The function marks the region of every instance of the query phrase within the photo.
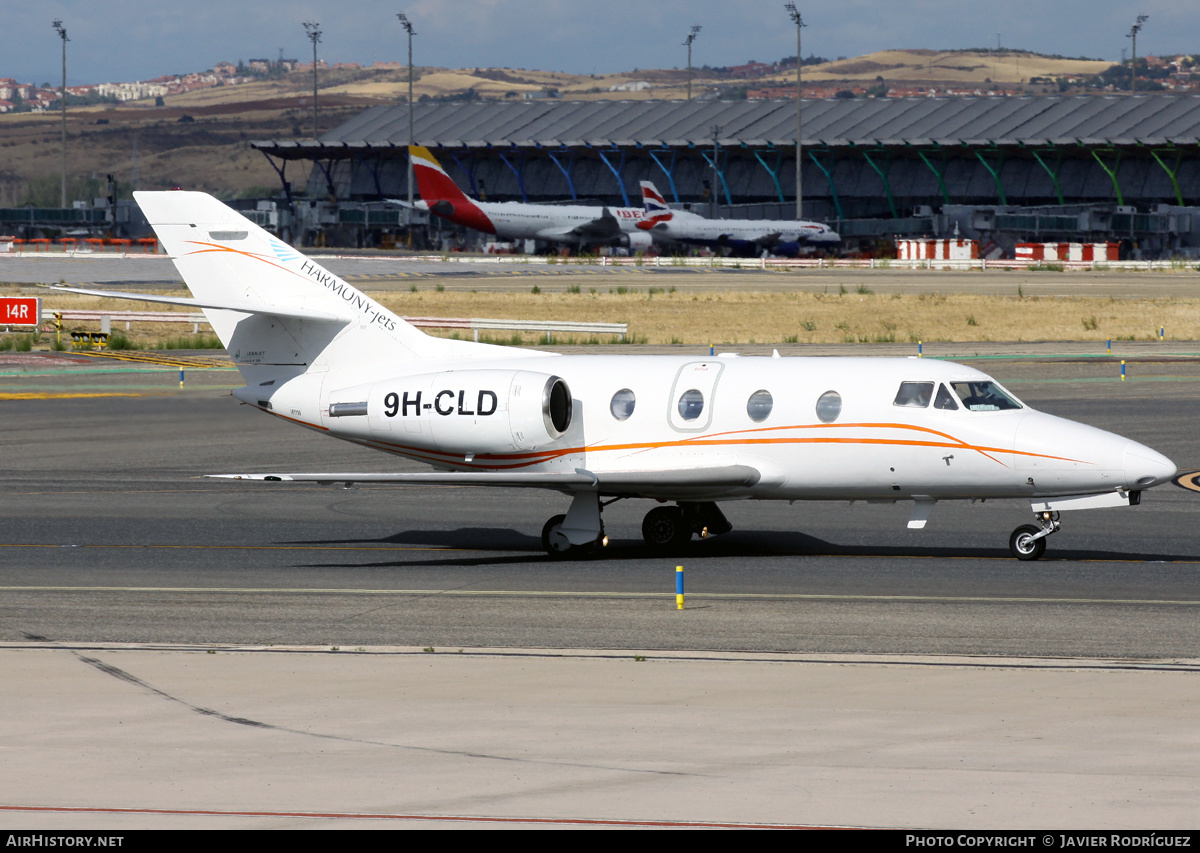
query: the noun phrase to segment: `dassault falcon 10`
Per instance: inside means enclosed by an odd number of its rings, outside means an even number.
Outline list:
[[[647,250],[652,244],[652,238],[636,227],[643,217],[643,208],[614,208],[577,205],[550,205],[515,202],[485,202],[473,200],[461,191],[426,147],[412,145],[409,150],[422,207],[457,224],[505,239],[531,239],[576,246],[581,250],[588,245],[615,245]]]
[[[607,545],[601,509],[614,499],[650,499],[661,503],[645,515],[641,533],[651,547],[668,548],[731,529],[719,503],[740,500],[850,500],[911,502],[910,528],[922,528],[938,501],[1005,498],[1026,501],[1034,519],[1012,531],[1008,545],[1019,560],[1039,558],[1063,510],[1136,505],[1143,491],[1176,475],[1172,461],[1131,439],[1030,409],[986,374],[966,366],[927,359],[760,357],[669,355],[566,355],[431,337],[220,202],[200,192],[138,192],[134,195],[194,298],[69,289],[74,292],[195,307],[203,310],[246,381],[232,396],[248,405],[302,427],[433,466],[427,473],[349,472],[230,474],[235,479],[337,483],[448,484],[550,489],[570,497],[567,511],[545,522],[542,543],[551,556],[584,553]]]

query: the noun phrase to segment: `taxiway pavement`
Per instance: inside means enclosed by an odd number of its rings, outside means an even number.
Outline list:
[[[539,552],[537,530],[566,500],[553,493],[371,486],[352,490],[197,479],[204,473],[245,470],[402,469],[405,464],[309,433],[240,406],[227,395],[236,372],[194,368],[181,392],[176,367],[102,364],[81,357],[8,354],[0,359],[5,487],[0,495],[0,709],[7,784],[0,800],[6,826],[113,827],[166,826],[462,825],[613,820],[892,826],[1193,827],[1200,785],[1200,739],[1195,734],[1200,665],[1200,493],[1169,485],[1147,492],[1141,507],[1070,514],[1040,563],[1018,563],[1007,554],[1007,533],[1029,513],[1018,503],[939,505],[926,531],[905,530],[905,506],[732,504],[735,531],[666,559],[645,554],[636,531],[644,506],[622,501],[605,512],[614,542],[604,559],[554,563]],[[1196,469],[1200,384],[1193,343],[1144,354],[1124,384],[1106,360],[1021,352],[984,365],[1033,406],[1127,434]],[[674,609],[674,566],[686,565],[687,609]]]

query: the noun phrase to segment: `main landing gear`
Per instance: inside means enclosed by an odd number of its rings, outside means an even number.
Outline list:
[[[1023,525],[1016,528],[1010,536],[1010,550],[1017,559],[1023,561],[1037,560],[1043,555],[1046,545],[1046,537],[1060,530],[1059,513],[1051,511],[1035,512],[1036,525]]]
[[[643,538],[647,545],[656,550],[677,549],[688,543],[694,534],[704,538],[729,532],[733,528],[715,502],[698,503],[682,502],[675,506],[662,506],[652,509],[644,518],[642,525]]]
[[[643,537],[647,545],[658,551],[677,549],[689,542],[694,534],[704,538],[729,532],[733,528],[715,502],[682,502],[675,506],[658,506],[646,514],[642,526]],[[541,538],[543,548],[552,557],[561,559],[586,555],[606,546],[608,542],[601,518],[602,505],[596,492],[579,492],[575,496],[567,513],[550,518],[543,527]]]

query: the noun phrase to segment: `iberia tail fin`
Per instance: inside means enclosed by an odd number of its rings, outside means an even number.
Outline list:
[[[497,230],[482,207],[459,189],[430,151],[424,146],[410,145],[409,152],[419,195],[433,213],[461,225],[492,234]]]

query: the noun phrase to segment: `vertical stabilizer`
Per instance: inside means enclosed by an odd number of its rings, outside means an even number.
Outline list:
[[[674,212],[667,204],[664,198],[651,181],[641,181],[642,198],[645,217],[638,227],[648,230],[656,224],[669,221],[673,218]]]
[[[412,145],[408,147],[419,195],[432,213],[464,226],[487,233],[496,234],[496,228],[482,207],[462,192],[428,149],[423,146]]]
[[[210,324],[249,382],[263,373],[296,372],[327,368],[336,356],[339,364],[353,364],[361,360],[383,363],[422,358],[449,358],[471,354],[463,348],[477,345],[429,337],[365,294],[211,196],[197,192],[135,192],[135,198],[193,295],[202,303]]]

